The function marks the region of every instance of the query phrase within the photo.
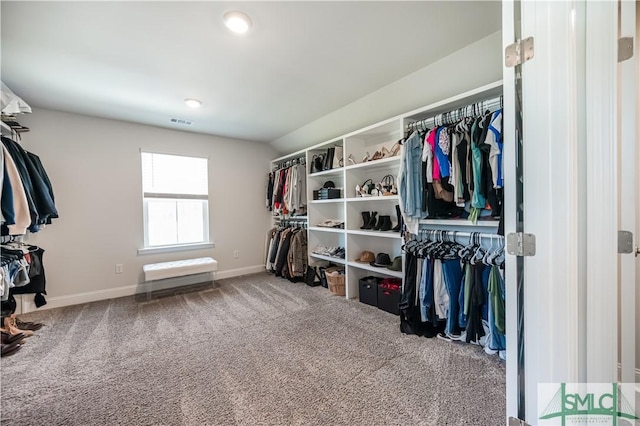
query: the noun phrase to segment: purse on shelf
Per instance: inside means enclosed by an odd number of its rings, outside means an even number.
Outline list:
[[[356,197],[368,197],[373,196],[373,194],[376,190],[376,186],[373,182],[372,179],[368,179],[361,185],[356,185],[355,191],[356,193]]]
[[[324,168],[325,154],[317,154],[312,156],[311,168],[310,173],[316,173],[324,170]]]
[[[397,195],[398,191],[397,192],[396,180],[393,175],[387,175],[382,178],[380,185],[380,190],[384,196]]]
[[[327,149],[327,151],[324,160],[323,170],[329,170],[333,168],[333,163],[335,150],[334,146]]]

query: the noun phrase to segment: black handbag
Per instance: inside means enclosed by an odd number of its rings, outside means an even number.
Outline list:
[[[325,154],[317,154],[312,156],[311,168],[310,173],[316,173],[324,170]]]
[[[333,168],[333,161],[335,153],[335,147],[330,147],[332,148],[328,148],[324,160],[323,170],[329,170]]]
[[[307,285],[312,287],[317,286],[321,284],[318,273],[316,267],[312,266],[307,266],[307,269],[305,275],[304,280]],[[318,280],[315,279],[318,278]]]
[[[326,276],[326,267],[321,266],[318,269],[320,279],[320,283],[324,288],[328,288],[328,284]]]

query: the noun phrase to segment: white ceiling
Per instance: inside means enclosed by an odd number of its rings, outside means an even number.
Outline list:
[[[17,94],[33,106],[257,141],[269,142],[360,98],[453,52],[500,29],[501,21],[500,2],[460,1],[380,2],[15,2],[2,0],[1,5],[1,28],[2,80]],[[255,23],[249,35],[237,36],[227,31],[221,17],[229,10],[243,10]],[[204,105],[198,111],[186,107],[182,100],[190,97],[201,99]],[[192,127],[171,124],[170,118],[193,120]]]

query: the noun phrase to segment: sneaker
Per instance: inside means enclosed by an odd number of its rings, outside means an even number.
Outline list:
[[[446,334],[441,332],[436,335],[436,338],[446,341],[452,342],[451,341],[453,340]]]

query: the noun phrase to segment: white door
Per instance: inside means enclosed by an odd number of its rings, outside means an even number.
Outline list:
[[[618,37],[635,35],[635,2],[529,1],[503,1],[503,46],[533,36],[533,58],[514,68],[504,67],[505,116],[505,161],[514,161],[509,181],[516,184],[505,193],[505,233],[520,232],[535,234],[536,254],[531,257],[508,256],[507,261],[507,315],[508,321],[507,416],[521,419],[530,424],[539,424],[539,383],[605,383],[634,381],[635,351],[635,269],[637,261],[633,254],[618,254],[618,230],[627,230],[634,234],[633,246],[637,245],[635,199],[638,191],[636,172],[637,72],[635,58],[618,63]]]
[[[640,350],[636,350],[640,342],[636,317],[636,306],[638,282],[637,269],[640,263],[637,251],[640,239],[638,237],[638,213],[637,204],[640,200],[638,196],[639,187],[637,140],[638,142],[638,101],[639,95],[637,47],[633,49],[633,42],[627,43],[623,40],[637,41],[636,17],[638,12],[635,1],[621,1],[619,14],[620,36],[625,46],[629,46],[630,50],[620,49],[619,66],[619,88],[618,92],[619,106],[619,145],[620,151],[619,196],[619,229],[627,232],[631,239],[626,251],[631,253],[620,253],[620,275],[619,279],[620,307],[619,323],[620,337],[619,353],[620,369],[619,382],[632,383],[637,381],[636,368],[640,366]]]

